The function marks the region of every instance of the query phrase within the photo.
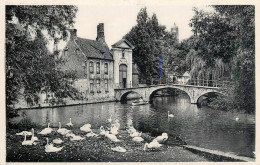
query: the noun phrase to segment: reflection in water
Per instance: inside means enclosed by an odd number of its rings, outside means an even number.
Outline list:
[[[19,111],[21,115],[24,111],[31,118],[33,122],[46,126],[49,121],[52,127],[58,127],[58,122],[60,122],[64,125],[69,122],[69,118],[72,118],[72,122],[74,126],[79,127],[89,122],[93,128],[98,128],[106,123],[111,114],[114,122],[118,118],[120,125],[120,129],[125,129],[128,127],[133,126],[138,130],[144,132],[150,132],[154,137],[163,132],[167,132],[169,136],[168,145],[175,139],[173,137],[177,136],[184,140],[188,144],[211,149],[214,149],[226,152],[233,152],[239,155],[241,155],[253,157],[252,151],[254,151],[255,131],[255,122],[254,115],[236,114],[215,110],[205,107],[199,108],[194,104],[190,104],[190,98],[186,95],[180,95],[177,97],[155,97],[152,104],[150,104],[139,106],[130,106],[131,101],[124,104],[112,102],[107,103],[83,105],[46,109],[23,110]],[[22,114],[21,116],[13,119],[13,122],[18,122],[23,118]],[[173,118],[168,118],[168,111],[175,116]],[[234,120],[237,116],[241,119],[238,121]]]

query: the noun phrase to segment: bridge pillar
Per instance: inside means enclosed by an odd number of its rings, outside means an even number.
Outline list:
[[[148,101],[149,103],[149,99],[150,93],[149,89],[145,89],[143,90],[142,91],[142,96],[144,101]]]

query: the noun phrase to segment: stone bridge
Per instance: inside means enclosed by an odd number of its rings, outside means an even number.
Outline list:
[[[163,89],[168,88],[178,89],[187,93],[190,98],[192,104],[196,104],[199,98],[205,94],[210,93],[218,93],[222,94],[219,89],[219,87],[199,86],[190,85],[182,84],[173,84],[171,85],[160,85],[144,87],[131,88],[115,89],[115,99],[118,101],[120,101],[127,98],[126,97],[127,95],[133,92],[137,93],[141,96],[142,96],[144,101],[151,101],[153,96],[159,89]]]

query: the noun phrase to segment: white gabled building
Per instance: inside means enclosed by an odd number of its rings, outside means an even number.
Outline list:
[[[111,53],[113,54],[114,64],[114,78],[115,88],[130,88],[133,86],[132,73],[132,51],[134,48],[134,47],[130,42],[125,39],[121,39],[121,40],[112,45]]]

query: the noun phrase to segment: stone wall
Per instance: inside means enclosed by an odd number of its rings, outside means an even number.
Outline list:
[[[132,87],[132,81],[133,83],[132,76],[132,50],[130,49],[124,49],[125,56],[124,57],[124,58],[122,57],[123,49],[117,48],[112,48],[112,52],[114,60],[114,71],[115,81],[114,79],[115,84],[119,84],[119,67],[122,63],[123,64],[127,65],[127,88]]]

